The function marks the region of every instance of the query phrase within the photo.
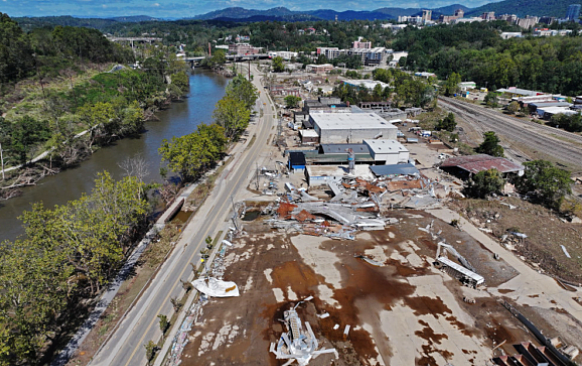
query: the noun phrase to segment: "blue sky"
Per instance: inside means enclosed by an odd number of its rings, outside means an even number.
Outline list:
[[[256,9],[266,9],[279,6],[283,6],[293,10],[332,9],[339,11],[348,10],[371,10],[383,7],[405,7],[409,8],[424,7],[433,8],[458,3],[471,7],[475,7],[490,2],[500,0],[462,0],[458,1],[434,0],[413,0],[406,2],[399,0],[321,0],[317,2],[310,0],[203,0],[0,0],[0,12],[7,13],[11,16],[43,16],[64,15],[87,16],[109,16],[148,15],[156,17],[189,17],[215,10],[235,6]]]

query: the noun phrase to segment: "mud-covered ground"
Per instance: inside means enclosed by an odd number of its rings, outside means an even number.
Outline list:
[[[505,205],[498,201],[470,200],[452,201],[451,205],[456,211],[461,212],[477,226],[492,230],[492,235],[497,238],[509,234],[508,248],[512,249],[515,253],[525,258],[529,263],[563,279],[577,283],[582,283],[582,224],[563,222],[554,212],[539,205],[535,205],[517,198],[505,198]],[[522,240],[511,236],[509,232],[519,232],[527,235],[526,239]],[[571,258],[567,257],[563,250],[562,245],[566,248]],[[515,208],[511,209],[507,204],[512,204]]]
[[[297,307],[301,320],[309,322],[322,348],[335,347],[339,353],[339,360],[332,355],[323,355],[312,361],[309,365],[443,365],[449,362],[454,365],[484,365],[493,356],[516,353],[512,345],[524,341],[534,341],[533,336],[497,301],[503,297],[492,296],[489,291],[470,289],[435,268],[432,264],[438,242],[444,239],[466,257],[485,278],[488,287],[496,287],[514,278],[518,273],[503,260],[493,260],[493,254],[466,234],[423,212],[395,211],[391,213],[401,221],[383,231],[359,233],[355,241],[338,241],[270,230],[260,219],[244,224],[247,233],[234,241],[234,247],[228,250],[225,259],[226,269],[224,279],[235,281],[241,290],[241,297],[212,299],[203,307],[201,315],[193,326],[182,359],[184,365],[282,365],[285,361],[276,359],[269,351],[270,343],[277,341],[284,329],[281,321],[283,312],[301,300],[313,294],[314,299]],[[556,329],[547,321],[540,325],[545,335],[555,335]],[[382,265],[372,265],[355,255],[364,255]],[[342,336],[346,325],[352,327],[346,339]],[[420,229],[432,224],[432,234]],[[464,302],[463,298],[475,299],[475,304]],[[329,312],[329,317],[323,319],[318,316]],[[505,341],[502,346],[493,351],[494,347]]]

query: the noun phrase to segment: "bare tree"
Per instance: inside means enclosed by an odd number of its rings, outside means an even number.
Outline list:
[[[141,154],[137,154],[132,157],[128,157],[117,165],[124,171],[126,176],[132,176],[136,177],[139,181],[143,182],[146,176],[149,175],[149,169],[147,161]]]

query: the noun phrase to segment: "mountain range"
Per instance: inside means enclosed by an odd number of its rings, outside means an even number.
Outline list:
[[[514,14],[520,17],[524,17],[527,15],[542,16],[565,17],[568,6],[572,4],[578,4],[582,1],[570,0],[505,0],[500,2],[490,3],[470,10],[466,15],[469,16],[477,16],[484,12],[494,11],[496,15],[505,14]]]
[[[245,21],[274,19],[291,20],[307,20],[314,19],[333,20],[337,18],[339,20],[388,20],[397,18],[399,16],[410,16],[422,14],[422,8],[381,8],[370,11],[348,11],[338,12],[334,10],[328,9],[301,11],[293,11],[283,7],[278,7],[265,10],[247,9],[240,7],[231,7],[214,11],[204,14],[198,15],[189,19],[204,20],[234,20]],[[433,9],[433,16],[452,13],[457,9],[462,9],[467,12],[472,9],[459,4],[454,4],[445,7]]]
[[[290,21],[327,20],[359,20],[390,20],[395,19],[399,16],[413,16],[422,14],[422,8],[404,8],[388,7],[367,11],[337,11],[330,9],[295,11],[282,7],[277,7],[265,10],[247,9],[240,7],[231,7],[183,19],[196,20],[206,20],[232,22]],[[469,8],[459,3],[432,9],[433,20],[442,14],[448,15],[453,14],[456,9],[463,9],[466,16],[478,16],[485,12],[494,11],[496,15],[505,14],[515,14],[520,17],[527,15],[564,17],[568,6],[577,0],[505,0],[498,2],[491,3],[475,8]],[[40,26],[54,24],[100,28],[119,22],[135,22],[177,20],[176,18],[155,18],[150,16],[143,15],[139,16],[98,17],[92,18],[79,16],[37,17],[27,17],[17,18],[21,26],[28,29]]]

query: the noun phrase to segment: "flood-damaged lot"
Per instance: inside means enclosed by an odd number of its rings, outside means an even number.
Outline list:
[[[507,285],[519,280],[519,273],[502,258],[495,260],[492,252],[463,232],[425,212],[394,210],[391,215],[399,221],[381,231],[359,232],[354,241],[338,240],[271,229],[261,218],[245,225],[245,233],[236,238],[223,256],[224,280],[237,282],[241,297],[212,298],[203,304],[190,331],[187,344],[182,354],[182,365],[282,365],[286,360],[278,360],[269,351],[270,343],[278,341],[284,331],[283,312],[309,296],[313,296],[313,300],[302,303],[296,308],[300,318],[310,324],[322,348],[335,348],[339,354],[338,360],[333,354],[325,354],[311,361],[310,365],[461,365],[488,365],[493,357],[516,353],[513,344],[536,339],[498,300],[506,300],[525,313],[548,337],[559,336],[571,345],[582,346],[579,323],[563,310],[539,307],[545,294],[530,294],[525,305],[510,296],[512,291]],[[485,286],[478,289],[469,288],[433,266],[438,241],[452,243],[486,280]],[[350,327],[348,334],[344,335],[346,325]],[[423,228],[432,225],[431,232]]]

